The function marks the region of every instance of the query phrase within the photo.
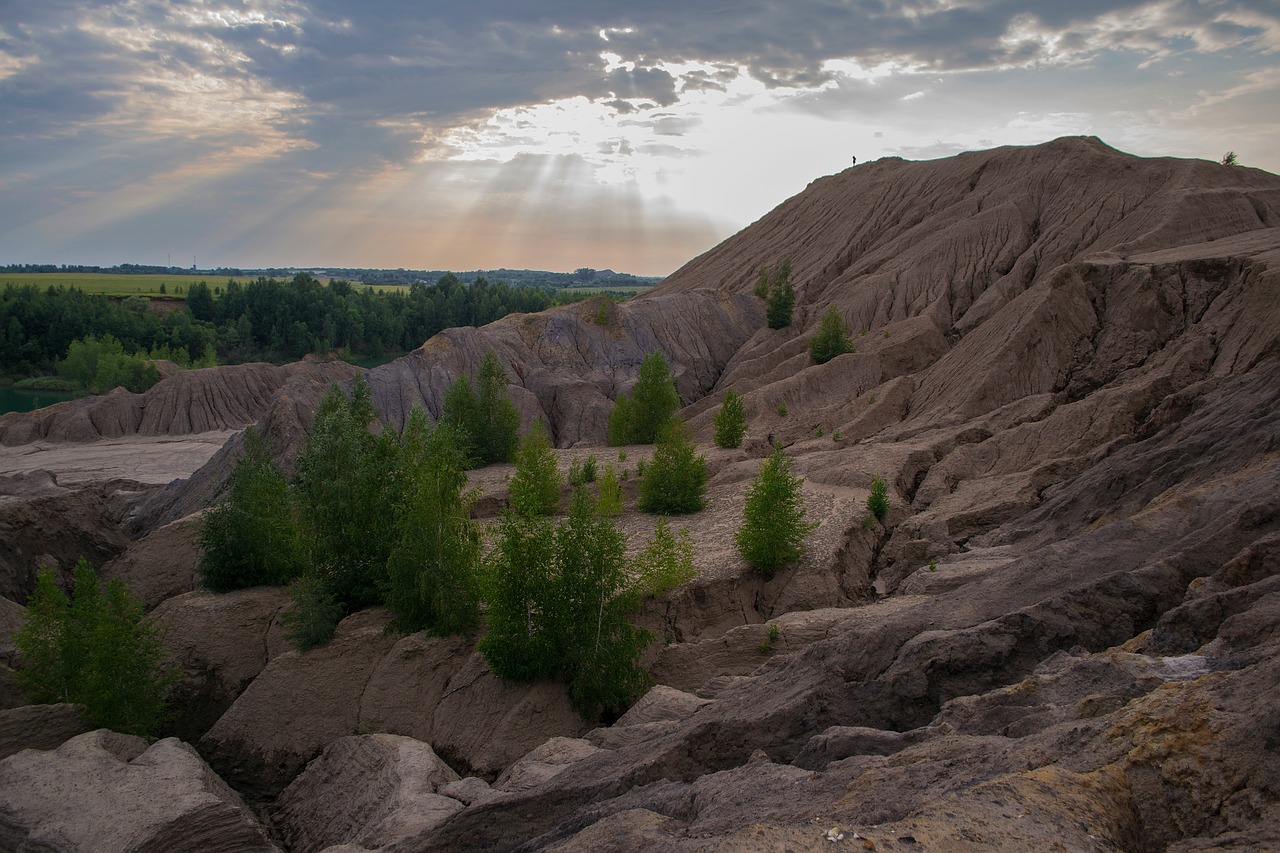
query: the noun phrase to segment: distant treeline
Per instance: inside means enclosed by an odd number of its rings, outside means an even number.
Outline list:
[[[147,297],[135,296],[119,301],[62,286],[6,285],[0,293],[0,370],[10,379],[50,375],[76,339],[109,335],[120,342],[125,352],[183,349],[192,363],[207,357],[207,347],[212,347],[220,363],[294,360],[305,355],[343,349],[355,357],[367,358],[412,349],[445,328],[486,324],[514,312],[538,312],[558,302],[555,294],[548,289],[492,283],[481,277],[468,285],[449,273],[433,284],[414,284],[404,290],[379,292],[336,279],[325,285],[306,272],[284,281],[264,277],[244,284],[231,281],[211,287],[202,282],[189,287],[184,310],[152,311]]]
[[[309,274],[356,283],[403,286],[435,283],[450,275],[461,281],[501,281],[512,285],[557,289],[583,287],[602,288],[619,291],[633,291],[653,286],[661,281],[661,277],[648,277],[582,267],[572,272],[561,273],[548,271],[500,269],[463,272],[458,271],[360,268],[329,268],[308,270]],[[205,270],[167,266],[125,264],[109,267],[88,265],[10,264],[0,268],[0,272],[19,273],[82,273],[136,275],[203,275],[213,278],[255,276],[289,279],[298,273],[295,269],[273,268],[252,269],[220,268]]]

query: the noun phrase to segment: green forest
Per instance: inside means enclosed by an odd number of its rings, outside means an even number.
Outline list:
[[[145,296],[116,299],[62,286],[6,285],[0,293],[0,370],[9,382],[54,375],[76,341],[112,339],[126,355],[162,353],[182,366],[210,362],[211,353],[218,363],[294,360],[308,354],[341,350],[351,358],[373,358],[414,348],[443,329],[460,326],[480,326],[515,312],[537,312],[565,300],[549,289],[492,283],[481,277],[468,285],[449,273],[430,285],[416,283],[405,289],[385,293],[337,279],[325,284],[306,272],[287,280],[260,278],[243,284],[232,280],[211,287],[202,282],[190,286],[184,302],[165,303],[175,309],[157,312]]]

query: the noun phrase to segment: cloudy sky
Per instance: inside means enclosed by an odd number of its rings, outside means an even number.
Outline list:
[[[464,269],[505,267],[565,270],[587,266],[661,276],[741,228],[819,176],[883,155],[927,159],[994,145],[1039,143],[1061,135],[1092,134],[1132,154],[1213,158],[1232,148],[1243,163],[1280,173],[1280,9],[1274,0],[906,0],[544,0],[118,0],[0,0],[0,263],[161,263],[238,266],[325,265]]]

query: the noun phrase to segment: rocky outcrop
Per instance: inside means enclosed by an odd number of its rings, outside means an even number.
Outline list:
[[[89,727],[85,720],[82,706],[72,704],[28,705],[0,710],[0,760],[25,749],[48,750],[56,748],[71,738],[88,731]]]
[[[160,626],[165,652],[165,665],[181,673],[171,700],[178,713],[170,731],[193,743],[217,721],[274,657],[291,649],[278,618],[290,601],[287,591],[277,588],[256,588],[218,594],[203,590],[186,593],[166,600],[150,616]]]
[[[216,777],[190,747],[170,737],[149,746],[140,738],[99,730],[72,738],[54,751],[26,750],[0,761],[0,835],[0,845],[7,849],[126,851],[156,850],[272,851],[277,849],[235,793]]]
[[[360,612],[342,621],[332,642],[304,653],[291,650],[272,657],[262,671],[199,741],[201,751],[221,774],[239,788],[257,796],[274,796],[332,741],[363,731],[379,731],[407,736],[429,744],[456,767],[491,778],[551,736],[575,736],[588,728],[572,709],[561,685],[549,682],[528,685],[506,682],[494,676],[469,643],[460,638],[430,638],[420,634],[398,637],[385,631],[390,616],[382,610]]]
[[[199,585],[198,567],[200,555],[198,544],[201,527],[201,517],[194,514],[161,527],[145,538],[132,544],[126,551],[102,566],[98,573],[102,580],[118,579],[127,584],[134,597],[140,599],[149,611],[164,602],[197,589]]]

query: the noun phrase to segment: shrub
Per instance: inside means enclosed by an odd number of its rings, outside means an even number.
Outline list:
[[[866,501],[866,506],[869,512],[878,520],[883,521],[889,507],[887,484],[880,475],[876,475],[873,479],[870,489],[870,493]]]
[[[621,515],[623,507],[622,492],[618,477],[612,464],[607,464],[600,479],[598,505],[601,515],[611,518]],[[626,480],[626,470],[624,469],[622,479]]]
[[[770,623],[767,627],[763,638],[757,647],[760,652],[765,653],[770,652],[773,646],[780,638],[780,629],[776,623]]]
[[[780,567],[794,562],[802,556],[804,537],[816,526],[803,521],[806,513],[801,492],[803,479],[790,473],[790,461],[780,447],[774,449],[750,488],[744,505],[743,522],[734,539],[739,551],[748,563],[769,577]]]
[[[137,735],[155,735],[168,716],[167,699],[177,674],[162,667],[164,652],[157,626],[144,618],[141,603],[133,599],[124,583],[114,579],[103,588],[83,557],[76,566],[71,600],[58,588],[51,572],[42,570],[28,602],[22,625],[13,637],[22,665],[18,678],[30,698],[37,703],[71,702],[84,705],[89,725]]]
[[[849,328],[833,304],[824,314],[820,322],[818,331],[809,342],[809,349],[811,356],[817,364],[824,364],[837,356],[855,351],[855,345],[848,333]]]
[[[725,393],[720,407],[713,419],[714,440],[717,446],[724,448],[736,448],[740,446],[746,430],[745,408],[741,396],[731,389]]]
[[[705,505],[705,489],[708,476],[705,457],[695,454],[695,448],[689,438],[682,422],[673,420],[660,435],[645,476],[640,484],[638,506],[644,512],[662,514],[685,514],[701,510]]]
[[[1238,165],[1238,157],[1235,151],[1229,151],[1224,154],[1220,160],[1221,165],[1231,167]]]
[[[777,413],[780,417],[784,417],[788,415],[788,410],[784,401],[778,405],[777,409]]]
[[[289,486],[273,462],[268,442],[253,426],[244,432],[243,453],[234,467],[225,497],[203,515],[199,544],[202,552],[199,565],[202,584],[207,588],[219,592],[266,584],[283,585],[300,574],[305,563],[304,550],[295,507]]]

